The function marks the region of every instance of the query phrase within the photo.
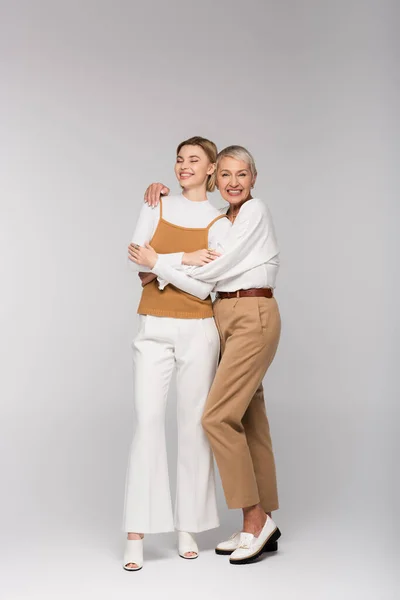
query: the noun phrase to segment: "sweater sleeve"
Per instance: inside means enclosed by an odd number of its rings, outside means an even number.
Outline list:
[[[207,283],[191,277],[186,274],[183,270],[187,268],[182,265],[177,266],[166,263],[165,256],[159,255],[158,260],[152,271],[158,275],[159,289],[164,289],[169,282],[176,287],[201,299],[207,298],[215,285],[209,282]],[[216,250],[222,252],[225,241],[231,229],[231,222],[226,218],[217,221],[209,228],[208,247]]]
[[[271,216],[265,204],[260,199],[254,199],[242,207],[236,220],[227,235],[224,241],[219,243],[218,251],[224,252],[222,256],[202,267],[184,267],[181,272],[158,260],[152,271],[158,275],[160,289],[162,289],[169,283],[201,298],[205,298],[206,288],[195,288],[189,280],[198,280],[198,282],[209,284],[209,292],[213,289],[216,283],[239,275],[259,265],[264,264],[278,255],[278,250]]]
[[[163,289],[169,283],[190,294],[203,300],[207,298],[215,285],[211,283],[206,283],[195,279],[189,276],[181,270],[173,267],[158,259],[152,270],[158,277],[159,285],[159,289]]]
[[[221,248],[222,255],[212,262],[200,267],[185,267],[185,273],[204,282],[215,283],[234,277],[248,270],[266,262],[278,254],[271,216],[266,205],[260,199],[253,199],[243,206]],[[253,252],[259,246],[260,252]]]
[[[147,204],[143,204],[135,229],[131,242],[132,243],[142,246],[152,238],[157,227],[160,215],[160,210],[159,206],[154,209]],[[173,266],[180,267],[182,260],[183,252],[176,253],[164,254],[161,255],[166,264]],[[142,265],[139,265],[128,259],[128,267],[134,272],[151,272],[151,269]]]

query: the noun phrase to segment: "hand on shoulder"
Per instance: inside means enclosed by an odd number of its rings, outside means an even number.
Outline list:
[[[161,197],[170,194],[170,189],[162,183],[152,183],[146,190],[144,197],[144,200],[149,206],[154,207],[158,205]]]

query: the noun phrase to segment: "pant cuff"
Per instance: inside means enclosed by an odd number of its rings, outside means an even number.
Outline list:
[[[260,500],[258,496],[253,497],[249,499],[250,498],[245,498],[233,500],[226,500],[228,508],[231,509],[240,509],[256,505],[256,504],[260,503]]]
[[[149,528],[148,526],[144,527],[137,526],[137,524],[136,523],[135,527],[127,528],[129,526],[125,525],[123,526],[122,531],[128,533],[134,532],[146,534],[151,534],[166,533],[174,531],[175,529],[173,525],[167,527],[153,528]]]
[[[189,527],[182,526],[181,524],[176,524],[175,526],[175,530],[178,531],[182,531],[192,533],[198,533],[209,530],[214,529],[219,527],[220,525],[219,521],[215,521],[208,524],[197,525],[194,527],[189,526]]]

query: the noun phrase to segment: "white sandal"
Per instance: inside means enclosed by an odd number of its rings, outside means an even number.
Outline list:
[[[199,550],[196,542],[194,538],[190,533],[186,532],[178,531],[178,548],[179,556],[185,559],[190,560],[198,558]],[[185,554],[192,552],[197,554],[194,556],[185,556]]]
[[[143,566],[143,538],[138,540],[131,540],[127,539],[125,548],[123,568],[128,571],[135,571],[140,570]],[[126,566],[132,562],[138,566],[134,568]]]

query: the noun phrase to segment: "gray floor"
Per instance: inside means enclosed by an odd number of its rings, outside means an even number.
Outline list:
[[[279,554],[267,556],[257,564],[232,567],[226,557],[215,556],[213,544],[227,533],[222,529],[204,534],[198,537],[201,553],[197,560],[185,561],[176,554],[174,534],[147,537],[145,551],[145,565],[141,571],[134,573],[125,572],[120,565],[124,539],[117,531],[100,535],[95,532],[66,530],[51,531],[41,529],[34,533],[3,539],[5,552],[1,558],[1,600],[93,598],[100,599],[141,598],[164,598],[216,600],[230,598],[247,600],[256,598],[326,600],[368,599],[375,600],[399,599],[399,590],[395,581],[393,553],[381,540],[368,541],[369,535],[348,534],[336,527],[308,528],[299,527],[282,536]]]

